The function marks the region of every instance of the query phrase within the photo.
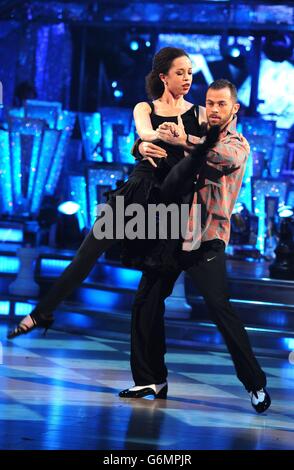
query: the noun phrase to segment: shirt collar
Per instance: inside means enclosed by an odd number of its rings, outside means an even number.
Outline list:
[[[234,134],[238,131],[236,130],[237,124],[237,117],[236,114],[232,120],[222,132],[223,136],[226,136],[228,134]]]

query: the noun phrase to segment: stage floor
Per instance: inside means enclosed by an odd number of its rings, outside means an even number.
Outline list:
[[[272,397],[272,407],[263,415],[257,415],[251,406],[249,397],[235,376],[231,361],[227,353],[202,350],[169,348],[167,359],[169,371],[169,395],[167,400],[141,399],[122,399],[117,396],[118,392],[132,383],[129,367],[129,346],[126,341],[74,335],[51,330],[44,339],[38,331],[11,341],[6,340],[7,325],[1,324],[0,331],[2,342],[3,362],[0,369],[0,446],[2,450],[23,449],[58,450],[62,449],[93,450],[150,449],[155,450],[176,449],[255,449],[294,449],[294,364],[286,359],[260,356],[260,361],[268,376],[268,388]]]

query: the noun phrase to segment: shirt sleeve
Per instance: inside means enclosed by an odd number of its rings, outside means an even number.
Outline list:
[[[139,150],[139,146],[142,141],[142,139],[138,138],[134,143],[131,150],[131,154],[135,159],[136,160],[142,160],[143,156],[140,154]]]
[[[250,148],[248,143],[246,139],[242,136],[238,135],[229,135],[218,142],[213,149],[209,151],[207,158],[208,162],[220,165],[232,167],[238,167],[244,164],[250,152]]]

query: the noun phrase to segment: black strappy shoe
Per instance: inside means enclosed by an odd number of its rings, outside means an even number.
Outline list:
[[[38,327],[46,329],[44,331],[44,335],[45,337],[47,331],[52,325],[54,321],[54,320],[53,316],[48,317],[44,317],[40,316],[36,317],[32,315],[29,315],[24,318],[21,321],[16,328],[8,333],[7,338],[10,339],[14,338],[21,335],[26,334]],[[29,316],[32,322],[31,326],[27,325],[25,321]]]

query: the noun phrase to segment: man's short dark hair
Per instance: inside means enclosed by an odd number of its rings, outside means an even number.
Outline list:
[[[236,102],[237,102],[237,90],[234,84],[229,81],[225,79],[220,79],[216,80],[209,85],[208,90],[211,89],[220,90],[218,89],[229,88],[230,90],[232,99]]]

